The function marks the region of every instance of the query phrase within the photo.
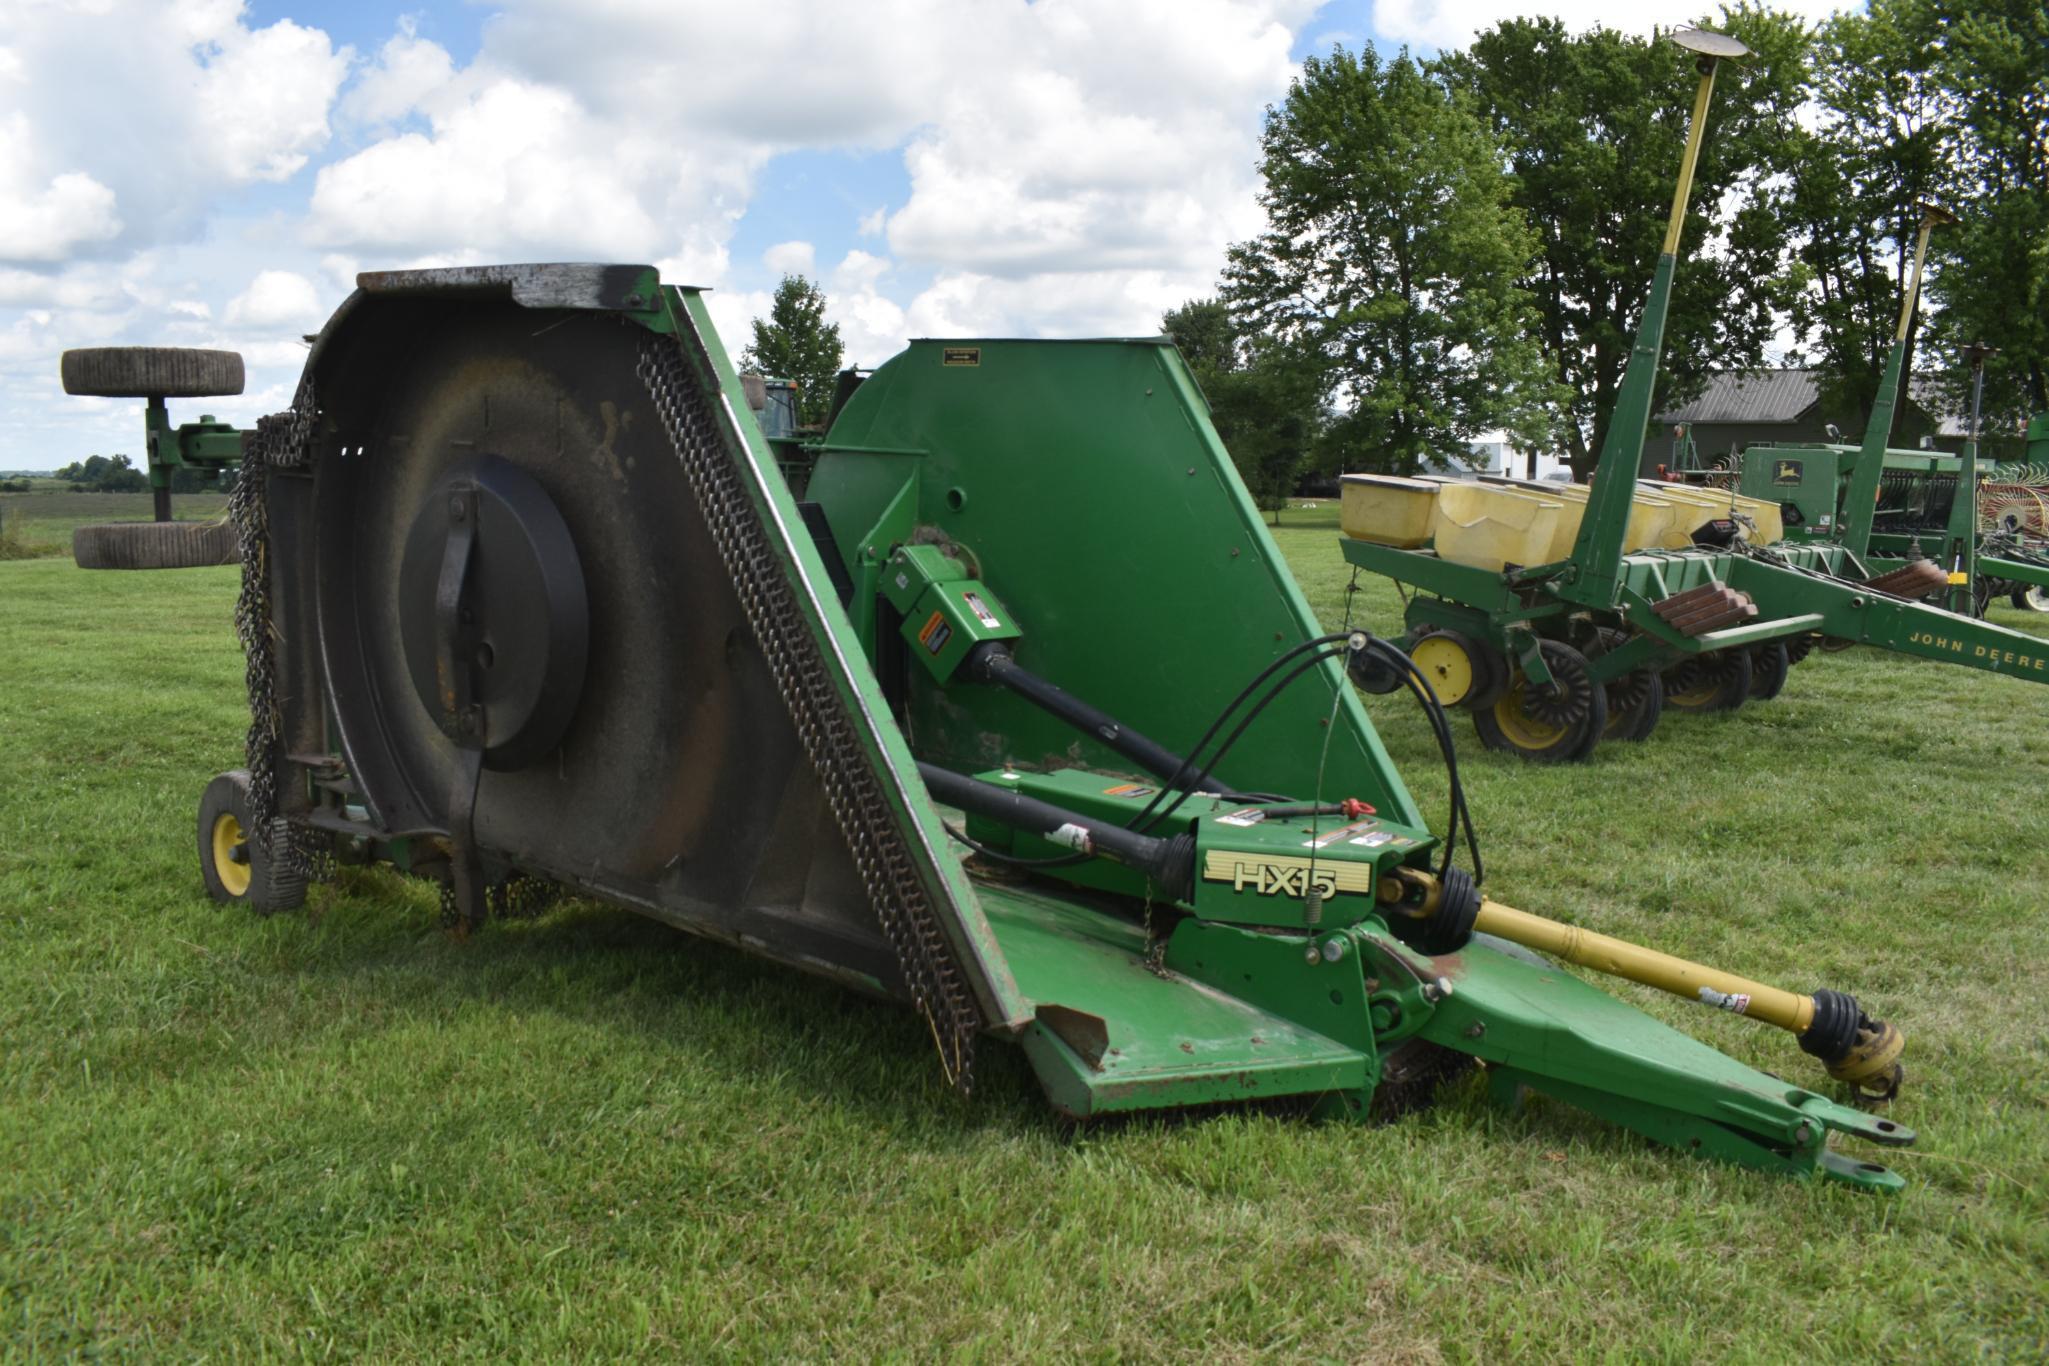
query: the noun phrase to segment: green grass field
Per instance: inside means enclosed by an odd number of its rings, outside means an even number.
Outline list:
[[[0,495],[0,560],[62,557],[71,554],[71,534],[78,526],[104,522],[150,520],[153,512],[152,496],[147,493],[126,494],[70,493],[54,480],[36,480],[47,487],[30,493]],[[219,493],[175,494],[172,513],[177,520],[212,521],[225,516],[227,497]]]
[[[1485,753],[1460,718],[1461,752],[1497,898],[1795,987],[1849,989],[1907,1032],[1909,1082],[1893,1116],[1921,1131],[1921,1147],[1884,1158],[1912,1181],[1905,1195],[1883,1199],[1690,1161],[1553,1105],[1502,1115],[1465,1083],[1433,1110],[1373,1129],[1234,1110],[1065,1132],[1043,1107],[1021,1055],[987,1044],[973,1101],[950,1097],[916,1019],[615,910],[581,903],[457,943],[437,930],[432,895],[388,873],[356,873],[316,892],[306,914],[258,921],[214,908],[199,891],[192,809],[208,777],[239,762],[243,685],[229,623],[236,570],[90,574],[54,559],[0,564],[0,1355],[427,1358],[577,1355],[1451,1359],[1609,1355],[1684,1360],[2040,1358],[2049,1347],[2049,855],[2043,851],[2049,692],[2013,680],[1859,651],[1803,663],[1779,701],[1722,718],[1672,717],[1648,747],[1605,747],[1591,766],[1543,770]],[[1783,1034],[1629,989],[1628,997],[1754,1064],[1821,1081]],[[1375,696],[1367,704],[1425,809],[1442,820],[1442,769],[1411,703]],[[1342,616],[1345,578],[1329,524],[1291,513],[1278,537],[1326,619]],[[1393,630],[1398,604],[1379,588],[1359,595],[1358,618]]]

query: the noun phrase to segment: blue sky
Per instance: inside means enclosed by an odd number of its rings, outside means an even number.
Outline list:
[[[368,268],[501,260],[651,260],[671,279],[713,287],[714,316],[735,351],[783,270],[822,281],[855,362],[879,364],[913,334],[1075,335],[1153,331],[1163,310],[1212,289],[1227,245],[1259,229],[1255,157],[1262,111],[1282,96],[1303,55],[1335,43],[1435,50],[1528,7],[1511,0],[1099,0],[541,0],[408,4],[327,0],[20,0],[0,5],[0,469],[41,469],[137,445],[132,404],[62,396],[56,355],[69,346],[151,344],[230,346],[249,360],[250,392],[204,406],[237,423],[286,403],[311,333]],[[1638,31],[1691,18],[1698,0],[1556,0],[1541,11]],[[1791,0],[1813,14],[1833,0]]]

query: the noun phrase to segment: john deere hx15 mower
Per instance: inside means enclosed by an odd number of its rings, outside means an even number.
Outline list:
[[[1346,676],[1361,655],[1400,673],[1452,752],[1426,683],[1389,642],[1319,628],[1262,527],[1179,355],[1166,340],[916,342],[851,393],[814,454],[804,502],[793,498],[695,291],[628,265],[492,267],[366,275],[314,344],[294,406],[250,432],[233,507],[244,575],[238,611],[252,715],[245,768],[214,779],[199,806],[198,859],[212,895],[266,913],[289,908],[332,861],[382,862],[436,882],[456,927],[566,888],[919,1011],[948,1078],[966,1090],[981,1039],[1021,1045],[1053,1106],[1072,1117],[1291,1096],[1330,1117],[1361,1118],[1477,1061],[1502,1101],[1542,1092],[1686,1153],[1881,1190],[1901,1184],[1882,1164],[1831,1150],[1830,1132],[1880,1146],[1914,1139],[1899,1123],[1741,1064],[1607,995],[1536,950],[1786,1029],[1853,1101],[1890,1098],[1899,1082],[1900,1033],[1839,991],[1787,992],[1506,907],[1480,893],[1477,842],[1461,798],[1436,834],[1392,768]]]

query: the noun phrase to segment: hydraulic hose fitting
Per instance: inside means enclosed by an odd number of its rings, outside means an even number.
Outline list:
[[[1800,1049],[1821,1061],[1831,1077],[1849,1086],[1857,1102],[1874,1105],[1888,1102],[1896,1097],[1905,1076],[1899,1061],[1904,1049],[1904,1039],[1895,1025],[1870,1018],[1852,995],[1825,989],[1813,993],[1814,1021],[1799,1038]]]

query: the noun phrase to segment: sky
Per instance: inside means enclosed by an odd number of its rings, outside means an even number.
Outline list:
[[[62,395],[57,356],[71,346],[201,345],[241,351],[250,369],[245,395],[173,405],[174,421],[210,414],[244,425],[287,404],[313,333],[368,269],[512,261],[599,260],[655,263],[669,282],[710,287],[713,317],[736,355],[783,272],[804,273],[824,285],[851,364],[879,365],[913,336],[1155,334],[1163,311],[1213,292],[1227,246],[1259,231],[1257,144],[1264,110],[1283,98],[1303,56],[1343,45],[1436,52],[1521,12],[1638,32],[1681,25],[1711,7],[1705,0],[811,0],[433,0],[0,0],[0,470],[48,470],[94,453],[141,453],[136,403]],[[1780,0],[1780,7],[1819,16],[1838,0]]]

